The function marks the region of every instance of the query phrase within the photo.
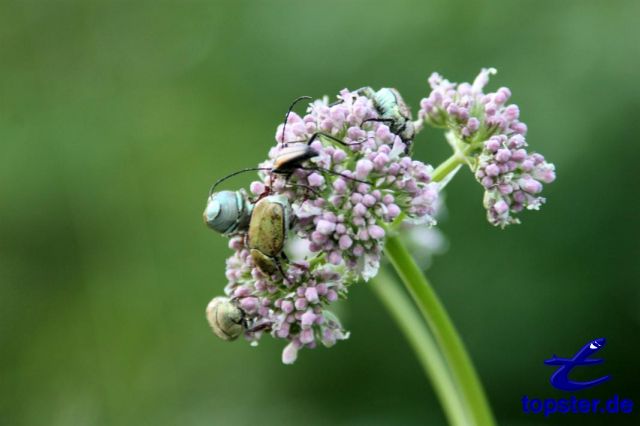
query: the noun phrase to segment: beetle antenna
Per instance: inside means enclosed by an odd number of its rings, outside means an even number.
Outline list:
[[[313,168],[301,167],[297,167],[298,169],[310,171],[316,171],[325,172],[333,175],[342,177],[346,179],[361,183],[374,186],[372,182],[360,180],[356,178],[351,177],[338,172],[323,168]]]
[[[284,144],[285,132],[288,119],[289,116],[296,104],[302,100],[307,99],[312,99],[312,97],[308,96],[301,96],[297,98],[296,98],[290,106],[285,116],[283,127],[282,137],[281,144]]]
[[[209,193],[209,198],[213,194],[216,187],[223,182],[232,177],[246,172],[253,171],[265,171],[263,170],[271,171],[272,169],[273,168],[262,167],[259,167],[255,168],[246,168],[232,173],[224,177],[217,180],[211,187]]]
[[[371,140],[371,136],[365,139],[358,142],[347,143],[329,134],[321,132],[317,132],[312,134],[310,138],[302,140],[292,141],[287,142],[287,144],[298,143],[305,143],[310,146],[319,136],[323,136],[327,138],[344,146],[359,145]]]

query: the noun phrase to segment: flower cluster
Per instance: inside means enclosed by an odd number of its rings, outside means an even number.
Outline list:
[[[329,346],[348,337],[336,316],[327,309],[336,300],[346,297],[349,285],[361,279],[367,280],[375,275],[379,267],[386,226],[396,220],[406,219],[419,223],[433,224],[438,192],[437,184],[431,182],[432,167],[410,157],[401,138],[392,133],[386,123],[365,121],[378,116],[372,100],[344,89],[332,105],[326,98],[312,103],[303,117],[290,113],[287,122],[279,126],[276,133],[276,145],[270,150],[268,159],[259,166],[264,169],[249,187],[256,200],[272,195],[285,196],[288,201],[290,237],[306,243],[311,256],[290,262],[287,255],[280,258],[281,273],[269,275],[256,266],[247,243],[246,232],[240,232],[230,240],[230,248],[235,252],[227,261],[226,275],[229,283],[225,289],[226,295],[243,311],[246,339],[256,344],[265,333],[289,342],[283,352],[283,363],[291,363],[296,359],[298,350],[304,347]],[[284,175],[271,172],[284,157],[306,150],[313,153],[290,172]]]
[[[437,127],[445,127],[454,131],[458,137],[465,141],[473,141],[485,138],[495,133],[504,134],[526,134],[527,128],[525,124],[519,121],[519,107],[513,104],[505,105],[511,96],[511,91],[503,86],[493,93],[483,94],[483,88],[489,83],[489,76],[496,73],[495,69],[491,68],[482,70],[472,84],[466,83],[456,84],[445,79],[440,75],[434,72],[428,80],[432,90],[429,96],[421,101],[420,118]]]
[[[320,136],[310,146],[319,154],[310,160],[309,168],[297,170],[289,182],[271,183],[273,175],[263,174],[264,182],[254,182],[250,188],[258,196],[267,185],[289,195],[295,220],[294,229],[299,237],[309,240],[311,252],[326,253],[328,263],[335,265],[345,264],[355,278],[369,279],[377,274],[385,232],[383,224],[391,222],[402,214],[415,222],[434,224],[433,214],[439,188],[431,180],[432,167],[413,159],[405,153],[406,145],[382,123],[361,123],[370,118],[375,118],[377,114],[370,99],[344,89],[338,97],[339,102],[329,105],[326,99],[314,102],[304,118],[291,113],[286,126],[280,125],[275,138],[281,142],[271,149],[268,161],[260,165],[269,169],[278,157],[292,142],[309,140],[315,132],[323,132],[344,142],[345,146]]]
[[[494,68],[482,70],[472,84],[466,83],[456,84],[445,79],[435,72],[428,80],[432,90],[429,96],[421,101],[420,119],[432,125],[449,129],[458,143],[453,147],[462,155],[466,157],[475,174],[476,178],[485,189],[484,203],[489,223],[500,227],[519,222],[513,215],[525,209],[538,209],[545,200],[538,194],[542,191],[543,183],[552,183],[555,179],[555,169],[553,164],[547,163],[541,154],[527,152],[525,136],[528,127],[519,120],[519,109],[516,104],[507,104],[512,92],[504,86],[495,92],[484,94],[483,89],[488,83],[490,75],[497,73]]]
[[[510,137],[503,135],[495,135],[485,142],[478,160],[475,176],[485,189],[484,202],[488,220],[491,224],[503,227],[509,224],[520,222],[511,214],[521,212],[524,208],[537,210],[546,199],[537,195],[542,191],[543,183],[551,183],[555,178],[555,172],[554,165],[546,162],[543,156],[537,153],[529,154],[526,150],[527,143],[522,135],[517,134]]]
[[[251,183],[252,200],[244,191],[213,194],[209,200],[216,208],[206,210],[205,219],[210,227],[226,235],[232,234],[229,246],[235,253],[227,260],[225,298],[216,298],[208,317],[215,332],[227,340],[234,340],[240,333],[255,346],[264,335],[288,341],[281,357],[284,363],[294,363],[301,348],[328,347],[349,336],[329,308],[337,299],[346,298],[350,284],[374,277],[378,271],[385,239],[389,229],[406,230],[412,246],[418,250],[435,252],[446,245],[439,233],[426,233],[418,224],[433,225],[439,203],[439,192],[460,164],[466,161],[485,190],[484,204],[491,224],[502,227],[519,221],[514,215],[524,209],[538,209],[545,199],[539,195],[544,184],[555,180],[554,167],[539,154],[526,151],[526,125],[519,121],[519,107],[507,103],[512,93],[506,87],[485,95],[484,88],[495,69],[483,69],[473,83],[454,84],[434,73],[429,80],[432,90],[429,96],[421,101],[419,120],[411,125],[419,131],[424,123],[448,129],[447,139],[454,149],[454,155],[435,171],[432,167],[411,157],[409,141],[393,133],[394,122],[379,120],[391,99],[385,97],[385,105],[377,104],[373,90],[341,91],[333,104],[326,98],[312,102],[303,116],[290,111],[285,122],[276,129],[276,144],[270,149],[267,160],[259,165],[259,179]]]
[[[333,346],[337,341],[347,339],[350,333],[344,331],[339,320],[326,308],[346,293],[346,288],[335,268],[328,265],[314,266],[305,261],[295,262],[288,265],[285,278],[278,282],[266,278],[255,266],[241,236],[235,236],[230,241],[230,247],[236,251],[227,261],[227,278],[229,282],[225,289],[225,293],[235,300],[246,316],[246,339],[256,345],[265,330],[269,330],[274,337],[289,340],[290,344],[283,350],[283,362],[289,364],[295,361],[298,349],[305,347],[314,348],[318,341],[327,347]]]

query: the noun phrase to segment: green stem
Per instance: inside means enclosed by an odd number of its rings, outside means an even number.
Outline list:
[[[435,182],[439,182],[444,179],[459,166],[465,163],[465,158],[462,156],[457,154],[453,154],[446,160],[437,167],[434,171],[432,175],[432,180]]]
[[[385,270],[381,269],[370,284],[374,291],[390,313],[405,336],[416,355],[426,374],[430,379],[450,425],[468,425],[469,421],[466,414],[465,403],[458,391],[455,383],[452,379],[446,364],[429,330],[409,298],[396,283],[395,279]]]
[[[488,402],[481,384],[470,358],[460,337],[440,300],[406,248],[402,243],[397,235],[390,233],[385,244],[385,253],[416,303],[429,326],[440,348],[455,382],[466,403],[467,413],[473,425],[482,426],[495,424]]]

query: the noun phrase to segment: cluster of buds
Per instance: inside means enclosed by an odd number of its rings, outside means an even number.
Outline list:
[[[263,181],[252,183],[252,189],[257,196],[267,186],[276,187],[288,195],[295,218],[294,229],[299,237],[310,241],[309,248],[313,253],[325,253],[328,263],[335,265],[346,265],[351,278],[368,280],[377,274],[385,234],[384,225],[392,222],[402,214],[405,218],[416,222],[434,224],[435,205],[438,195],[438,186],[431,181],[432,167],[414,159],[408,154],[406,144],[383,123],[366,121],[379,115],[372,100],[344,89],[338,97],[338,102],[329,106],[327,98],[313,103],[304,118],[292,113],[286,124],[279,127],[275,138],[281,142],[271,149],[268,160],[260,166],[269,169],[292,141],[308,140],[317,132],[321,131],[343,141],[345,145],[338,145],[329,141],[316,140],[309,146],[318,154],[309,161],[315,170],[297,169],[289,182],[274,183],[272,174],[263,173]]]
[[[228,311],[235,314],[244,338],[255,344],[266,334],[289,341],[283,352],[283,363],[293,363],[300,348],[313,348],[320,344],[328,347],[349,336],[329,307],[337,299],[346,298],[349,284],[374,277],[379,269],[387,225],[402,219],[433,225],[439,186],[431,181],[432,167],[410,157],[407,141],[390,130],[398,123],[380,120],[385,112],[372,98],[355,91],[342,90],[333,104],[326,98],[311,103],[303,117],[291,111],[276,132],[276,144],[271,148],[267,160],[258,166],[260,179],[250,184],[251,200],[245,195],[237,197],[227,194],[225,199],[233,213],[246,212],[244,219],[248,226],[240,226],[240,218],[223,229],[231,229],[230,247],[235,253],[227,260],[225,299],[215,298],[207,313],[217,335],[228,336],[228,332],[220,329],[227,324]],[[225,209],[221,207],[222,197],[213,193],[204,220],[221,222]],[[287,239],[305,243],[308,254],[301,258],[300,253],[285,255],[286,245],[279,243]],[[284,228],[273,228],[273,217],[265,213],[272,210],[260,204],[270,204],[284,212],[276,217],[285,223]],[[273,261],[274,268],[264,267],[264,253],[256,254],[257,246],[269,246],[267,262]],[[276,172],[287,167],[287,173]]]
[[[553,164],[547,163],[541,154],[527,152],[525,136],[528,127],[519,120],[520,112],[517,105],[508,103],[512,92],[506,87],[499,88],[496,92],[484,93],[483,89],[489,83],[489,76],[496,73],[496,69],[490,68],[481,71],[472,84],[467,83],[455,84],[435,73],[428,79],[432,90],[428,97],[422,100],[419,115],[421,120],[434,126],[448,129],[456,151],[466,159],[477,179],[485,189],[484,202],[488,220],[493,225],[503,227],[520,221],[514,215],[524,209],[538,210],[545,199],[539,195],[543,188],[543,184],[555,181],[555,169]]]
[[[289,364],[295,361],[298,349],[305,347],[314,348],[318,341],[327,347],[333,346],[337,341],[346,339],[350,335],[342,327],[337,317],[326,308],[346,294],[347,289],[337,270],[329,265],[313,265],[306,261],[295,261],[286,266],[286,276],[281,279],[272,279],[256,268],[241,236],[234,236],[229,245],[235,252],[227,261],[227,274],[228,284],[225,288],[225,292],[241,311],[243,318],[243,334],[248,341],[256,345],[266,330],[274,337],[291,341],[283,352],[283,362]]]
[[[525,148],[527,144],[523,136],[518,134],[509,137],[501,134],[492,136],[489,140],[484,143],[482,151],[478,158],[475,176],[485,189],[484,202],[488,220],[491,224],[503,227],[513,223],[519,223],[518,219],[512,216],[525,208],[537,210],[546,199],[538,195],[543,189],[542,183],[551,183],[555,178],[555,172],[554,165],[547,163],[542,155],[535,153],[529,154]]]
[[[485,95],[483,89],[494,69],[482,71],[473,83],[454,84],[434,73],[429,80],[433,91],[421,103],[418,121],[412,122],[408,108],[396,90],[363,88],[356,91],[343,90],[331,104],[327,97],[310,103],[303,117],[289,110],[284,123],[276,129],[276,144],[270,149],[267,159],[257,167],[259,179],[251,183],[249,190],[211,192],[205,212],[205,221],[209,226],[230,238],[229,246],[234,252],[227,262],[225,296],[214,298],[207,308],[207,315],[214,332],[224,340],[233,340],[241,335],[255,346],[264,335],[287,341],[281,357],[284,363],[294,363],[301,348],[328,347],[350,336],[329,308],[335,301],[346,298],[350,284],[371,279],[379,270],[385,238],[390,230],[422,229],[416,225],[434,226],[442,184],[433,181],[434,168],[411,157],[412,137],[426,124],[447,128],[457,157],[463,157],[485,189],[485,205],[490,223],[501,226],[517,222],[513,215],[524,208],[537,209],[544,200],[539,194],[543,184],[555,179],[554,168],[541,155],[526,152],[526,125],[519,121],[518,106],[506,104],[511,92],[505,88]],[[421,241],[416,246],[427,247]]]

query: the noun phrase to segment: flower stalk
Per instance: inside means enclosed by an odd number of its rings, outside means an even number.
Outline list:
[[[382,267],[377,276],[371,280],[371,287],[394,319],[410,344],[427,376],[431,381],[437,397],[441,404],[449,424],[459,426],[471,424],[465,401],[451,375],[448,367],[431,333],[410,299],[397,284],[393,276]]]
[[[440,182],[442,181],[459,167],[465,163],[465,158],[457,153],[455,153],[437,167],[432,174],[432,178],[434,182]]]
[[[424,321],[415,322],[415,310],[408,309],[400,296],[393,294],[394,290],[389,290],[383,296],[378,284],[373,289],[381,298],[412,346],[427,375],[431,380],[435,390],[451,425],[494,425],[495,423],[484,389],[463,342],[441,301],[425,276],[397,234],[392,226],[386,228],[387,236],[384,252],[418,308],[429,329],[424,331]],[[432,174],[432,180],[439,183],[447,182],[460,167],[469,161],[467,155],[473,146],[460,149],[461,142],[451,133],[447,133],[447,139],[455,152],[437,167]],[[382,281],[389,281],[389,277],[385,272]],[[452,410],[463,410],[462,414],[449,412]],[[446,368],[446,374],[439,369]],[[408,330],[408,323],[413,328]],[[448,391],[455,388],[455,393]],[[387,287],[392,287],[386,282]]]
[[[421,101],[417,121],[412,121],[410,110],[396,89],[384,88],[377,91],[367,87],[352,91],[344,89],[332,103],[327,97],[311,102],[302,117],[291,110],[302,97],[293,102],[276,132],[277,144],[270,149],[267,159],[256,168],[247,168],[217,180],[210,192],[203,218],[210,228],[230,238],[229,246],[235,253],[227,259],[225,295],[214,298],[206,314],[214,333],[229,341],[242,336],[255,346],[264,335],[289,342],[282,351],[282,363],[293,364],[302,348],[330,347],[350,336],[329,308],[337,299],[346,299],[351,284],[372,280],[374,289],[406,336],[433,385],[451,425],[491,426],[495,424],[485,393],[462,340],[433,288],[399,236],[400,229],[408,231],[411,243],[430,241],[422,232],[435,225],[441,191],[465,163],[484,190],[483,204],[490,224],[500,228],[519,223],[522,210],[538,210],[546,200],[541,195],[543,185],[555,181],[555,167],[539,153],[527,151],[526,126],[520,119],[519,106],[507,103],[512,93],[506,86],[488,94],[483,91],[495,69],[483,69],[472,83],[451,83],[435,72],[429,79],[431,93]],[[424,124],[446,129],[445,137],[454,154],[435,169],[412,156],[413,139]],[[219,183],[246,171],[259,171],[258,179],[250,185],[250,194],[243,190],[213,192]],[[379,269],[384,252],[418,308],[413,306],[388,273]],[[425,246],[423,252],[436,253]]]
[[[387,239],[384,251],[429,326],[450,373],[455,385],[465,402],[464,408],[471,423],[457,423],[458,424],[487,425],[495,424],[484,390],[463,343],[447,312],[431,285],[397,235],[390,234]],[[425,357],[427,361],[439,363],[438,356],[432,353],[432,357]],[[430,346],[423,351],[434,349]]]

